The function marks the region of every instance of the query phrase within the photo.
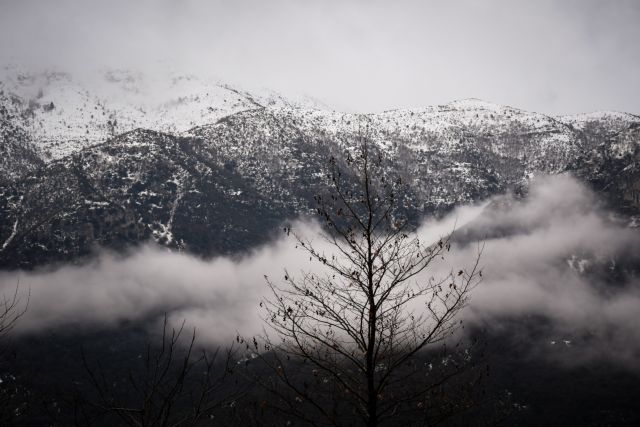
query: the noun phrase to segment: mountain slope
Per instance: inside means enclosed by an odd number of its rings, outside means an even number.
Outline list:
[[[173,91],[166,97],[179,100],[148,111],[139,109],[133,101],[144,99],[141,79],[123,73],[111,75],[107,85],[116,85],[129,94],[107,106],[102,97],[82,90],[69,76],[47,75],[48,89],[34,102],[5,91],[7,87],[37,88],[36,78],[25,77],[2,85],[0,125],[3,157],[0,170],[0,267],[28,267],[53,261],[72,260],[92,252],[96,247],[123,248],[150,240],[169,247],[204,255],[237,252],[264,241],[286,219],[313,213],[313,196],[325,189],[327,160],[332,156],[342,160],[365,136],[408,187],[402,204],[416,223],[425,214],[442,214],[457,205],[482,200],[496,194],[525,189],[530,178],[540,173],[572,172],[600,192],[620,211],[635,216],[640,210],[640,118],[629,114],[604,113],[567,117],[551,117],[476,100],[464,100],[422,109],[389,111],[378,114],[352,114],[296,107],[281,99],[256,96],[221,85],[203,94],[200,80],[176,78],[172,83]]]

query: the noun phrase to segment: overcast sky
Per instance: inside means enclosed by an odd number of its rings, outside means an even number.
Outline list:
[[[609,109],[640,114],[640,0],[511,1],[302,1],[164,1],[64,1],[0,0],[0,59],[3,64],[14,62],[79,70],[101,66],[140,68],[149,71],[169,65],[194,74],[204,74],[247,87],[267,87],[288,95],[306,94],[319,98],[337,109],[366,112],[438,104],[471,97],[545,113],[560,114]]]

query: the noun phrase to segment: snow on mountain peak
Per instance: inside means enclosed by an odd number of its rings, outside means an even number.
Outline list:
[[[464,110],[483,110],[492,111],[496,112],[505,110],[505,107],[500,105],[485,101],[475,98],[468,98],[450,102],[446,104],[446,106],[453,109]]]
[[[401,139],[420,145],[434,137],[452,144],[470,133],[481,135],[495,135],[534,132],[541,134],[541,149],[548,149],[571,140],[573,130],[581,130],[590,123],[606,122],[609,128],[619,130],[627,129],[631,123],[640,123],[640,118],[629,114],[604,112],[573,116],[551,117],[473,98],[458,100],[442,105],[416,109],[392,110],[377,114],[360,114],[331,111],[321,102],[307,97],[287,98],[272,90],[262,89],[248,91],[211,79],[169,71],[152,75],[124,69],[103,69],[97,74],[78,77],[56,71],[35,73],[9,66],[0,72],[0,104],[29,135],[45,161],[60,158],[85,147],[99,143],[113,136],[139,128],[185,136],[193,128],[218,122],[221,118],[252,110],[266,110],[299,128],[321,128],[331,134],[361,132],[368,123],[381,144],[392,146],[391,140]]]
[[[598,112],[584,113],[572,115],[557,116],[558,120],[579,130],[584,130],[586,126],[591,126],[601,124],[606,124],[613,132],[618,132],[627,128],[635,123],[640,123],[640,117],[632,114],[614,111],[596,111]]]
[[[0,72],[0,103],[15,117],[21,117],[21,126],[28,130],[35,144],[47,159],[60,158],[80,148],[98,143],[111,136],[139,128],[180,134],[196,126],[215,122],[223,117],[243,111],[259,108],[303,107],[308,108],[326,108],[320,101],[302,97],[289,100],[273,91],[261,90],[251,93],[228,84],[224,84],[212,78],[205,78],[168,71],[151,75],[125,69],[102,69],[97,72],[78,76],[56,71],[30,72],[16,66],[5,66]]]

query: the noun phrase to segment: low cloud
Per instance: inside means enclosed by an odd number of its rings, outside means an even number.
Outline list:
[[[536,179],[527,198],[518,200],[510,196],[499,197],[480,205],[460,208],[444,219],[425,222],[418,232],[425,241],[434,241],[456,226],[456,241],[447,260],[435,265],[428,275],[446,274],[449,269],[471,264],[477,253],[477,239],[485,242],[482,257],[483,281],[473,292],[469,307],[463,313],[469,323],[498,330],[508,324],[508,319],[540,318],[549,324],[547,346],[573,346],[583,360],[604,359],[634,367],[640,355],[640,283],[634,273],[638,266],[640,239],[637,232],[628,228],[600,206],[596,197],[582,185],[567,175]],[[207,261],[184,254],[170,252],[150,245],[125,255],[104,252],[88,264],[25,272],[5,272],[0,274],[0,292],[11,293],[19,279],[21,292],[31,292],[28,310],[14,330],[20,334],[81,326],[86,328],[115,326],[122,321],[136,321],[157,317],[167,312],[173,325],[185,321],[196,328],[202,343],[229,343],[238,332],[246,336],[261,333],[263,326],[259,304],[268,291],[264,274],[278,282],[286,269],[291,272],[321,268],[304,251],[295,248],[295,240],[284,235],[280,239],[239,258],[219,258]],[[311,236],[318,236],[321,232],[318,225],[300,222],[293,227]]]
[[[503,325],[513,325],[508,320],[528,317],[546,323],[545,342],[532,342],[532,346],[539,345],[535,352],[548,353],[551,346],[574,347],[574,361],[602,358],[635,365],[640,358],[640,289],[637,271],[639,266],[640,238],[636,230],[628,228],[624,222],[602,208],[597,197],[581,184],[569,176],[540,177],[532,186],[529,196],[521,201],[505,198],[493,202],[465,229],[459,230],[462,236],[486,237],[482,258],[484,281],[475,291],[465,315],[471,321],[489,328],[499,329]],[[463,262],[475,254],[475,245],[467,245],[456,249],[450,262]]]
[[[30,294],[28,310],[15,329],[19,333],[37,332],[44,329],[74,326],[87,327],[115,325],[119,322],[140,320],[166,311],[173,318],[180,317],[198,326],[200,336],[218,340],[231,339],[237,331],[253,333],[260,323],[258,308],[260,298],[268,289],[263,275],[282,271],[285,265],[298,265],[300,260],[291,244],[283,239],[237,260],[222,258],[206,261],[184,254],[174,253],[150,245],[124,256],[105,251],[91,263],[80,266],[66,266],[50,271],[43,270],[34,272],[6,273],[0,276],[1,287],[7,292],[19,282],[23,294],[28,287]]]

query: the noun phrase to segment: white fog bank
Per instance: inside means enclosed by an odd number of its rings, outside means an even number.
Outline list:
[[[418,231],[425,241],[433,241],[456,227],[457,237],[482,236],[485,247],[481,259],[484,280],[473,292],[469,305],[463,314],[468,323],[499,328],[503,319],[536,315],[549,321],[558,339],[586,335],[584,357],[595,357],[634,364],[640,357],[640,281],[631,274],[618,274],[613,281],[606,271],[618,272],[617,260],[631,257],[634,268],[634,253],[640,253],[640,238],[638,232],[610,219],[611,214],[599,208],[596,197],[582,185],[567,175],[536,179],[526,200],[517,201],[507,196],[475,206],[462,207],[440,220],[427,220]],[[281,238],[238,259],[222,257],[207,261],[189,255],[171,252],[148,245],[125,256],[104,252],[85,265],[26,271],[0,273],[0,292],[10,294],[19,281],[22,295],[31,292],[28,309],[13,332],[21,334],[76,327],[115,327],[121,321],[136,321],[167,312],[173,324],[179,324],[184,319],[189,326],[195,326],[201,343],[229,343],[238,333],[249,336],[263,332],[259,302],[268,292],[265,275],[276,281],[283,277],[285,267],[294,276],[298,270],[319,269],[304,251],[295,248],[295,240],[283,234]],[[458,243],[453,246],[447,260],[434,265],[427,275],[447,274],[449,268],[460,268],[471,263],[478,251],[475,243]],[[294,230],[317,237],[321,231],[318,225],[300,222],[294,225]],[[319,247],[329,254],[331,247],[316,238]]]

